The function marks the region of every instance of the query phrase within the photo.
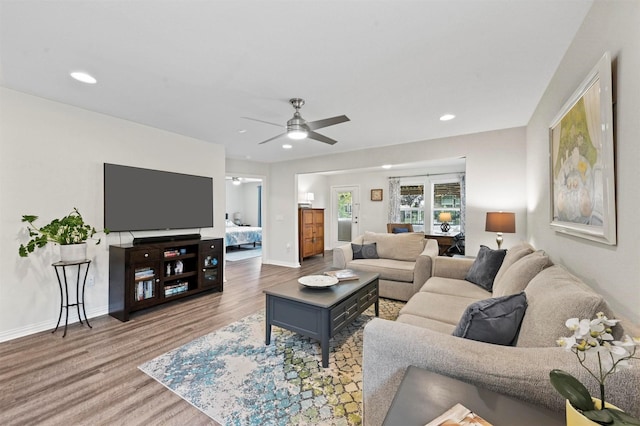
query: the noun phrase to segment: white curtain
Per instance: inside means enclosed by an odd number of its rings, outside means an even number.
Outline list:
[[[466,226],[466,174],[461,174],[460,179],[460,203],[461,201],[460,210],[460,232],[465,232]]]
[[[401,203],[400,178],[389,178],[389,200],[388,223],[400,223],[400,209]]]

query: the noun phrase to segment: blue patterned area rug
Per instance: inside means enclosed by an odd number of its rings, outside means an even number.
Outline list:
[[[202,337],[143,364],[138,368],[158,381],[220,424],[227,425],[358,425],[362,423],[362,332],[365,324],[375,316],[372,306],[331,340],[329,368],[321,368],[321,350],[318,342],[278,327],[272,327],[271,346],[264,345],[265,331],[264,310]],[[380,299],[380,317],[394,320],[404,303]]]

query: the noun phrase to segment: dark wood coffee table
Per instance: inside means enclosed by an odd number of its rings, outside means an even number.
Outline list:
[[[560,412],[555,412],[542,407],[451,378],[416,367],[411,365],[407,370],[393,400],[392,404],[385,418],[383,425],[392,426],[423,426],[439,416],[458,403],[460,403],[486,420],[496,426],[507,425],[530,426],[565,426],[565,415]]]
[[[379,316],[378,285],[379,274],[367,272],[358,272],[359,280],[343,281],[333,286],[325,288],[313,288],[305,287],[296,280],[288,281],[265,290],[266,298],[266,345],[270,345],[272,324],[320,341],[322,352],[322,364],[324,368],[328,367],[329,349],[329,340],[370,306],[375,304],[375,315]]]

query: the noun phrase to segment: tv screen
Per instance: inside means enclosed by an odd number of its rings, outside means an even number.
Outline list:
[[[111,231],[129,231],[204,228],[213,226],[213,178],[104,163],[104,226]]]

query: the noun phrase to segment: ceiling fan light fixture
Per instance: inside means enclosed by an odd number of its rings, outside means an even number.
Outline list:
[[[301,140],[306,138],[308,134],[309,133],[305,130],[301,129],[296,129],[298,130],[292,130],[287,132],[287,136],[291,139],[296,140]]]

